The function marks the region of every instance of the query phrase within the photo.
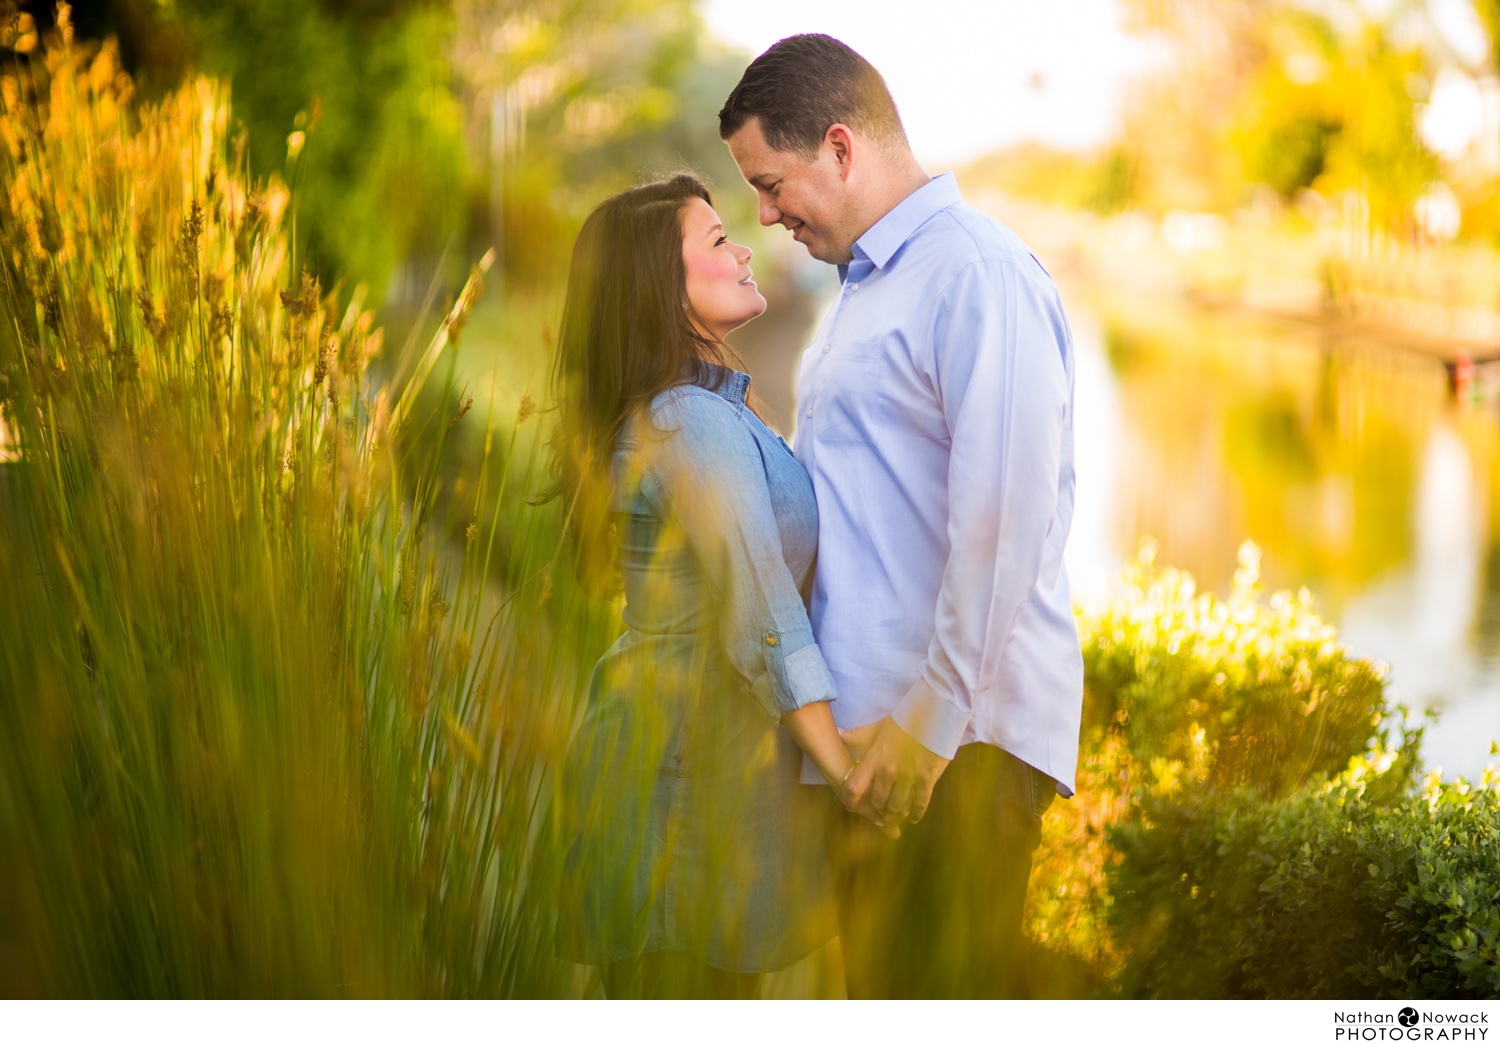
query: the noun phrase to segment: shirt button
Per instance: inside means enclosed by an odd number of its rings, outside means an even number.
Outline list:
[[[828,354],[831,349],[831,345],[824,345],[821,349],[822,354]]]
[[[812,408],[808,408],[805,414],[806,418],[810,418],[813,416],[813,412]]]
[[[859,287],[859,283],[855,281],[850,287],[851,292],[853,291],[857,291]]]
[[[778,635],[774,632],[767,632],[765,636],[765,642],[767,646],[776,646],[778,642]]]

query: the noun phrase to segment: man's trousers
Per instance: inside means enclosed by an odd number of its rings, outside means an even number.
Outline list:
[[[926,814],[918,824],[902,826],[900,840],[889,840],[864,819],[836,807],[830,839],[847,985],[850,998],[1027,998],[1026,950],[1021,926],[1033,854],[1040,840],[1041,818],[1056,794],[1056,781],[996,746],[975,743],[961,748],[936,784]]]

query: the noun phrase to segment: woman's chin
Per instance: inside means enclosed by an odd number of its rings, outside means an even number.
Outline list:
[[[721,330],[727,333],[737,330],[762,315],[767,310],[767,301],[757,290],[753,297],[733,319],[727,322],[726,327]]]
[[[748,313],[735,323],[732,330],[736,330],[751,322],[760,316],[765,312],[766,308],[762,300],[762,305],[752,313]]]

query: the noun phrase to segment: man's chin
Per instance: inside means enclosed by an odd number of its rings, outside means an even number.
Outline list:
[[[832,264],[836,264],[840,261],[836,258],[831,246],[823,242],[814,241],[810,242],[802,242],[812,258],[821,262]]]

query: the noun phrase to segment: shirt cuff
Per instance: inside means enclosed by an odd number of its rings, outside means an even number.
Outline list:
[[[897,725],[929,750],[943,758],[951,760],[955,755],[971,717],[970,712],[965,711],[939,696],[923,676],[919,677],[893,711],[893,718]]]
[[[766,638],[766,672],[752,685],[752,691],[768,715],[775,719],[815,702],[837,700],[837,691],[820,649],[816,644],[807,644],[791,653],[782,655],[780,644],[784,636],[771,633]]]

